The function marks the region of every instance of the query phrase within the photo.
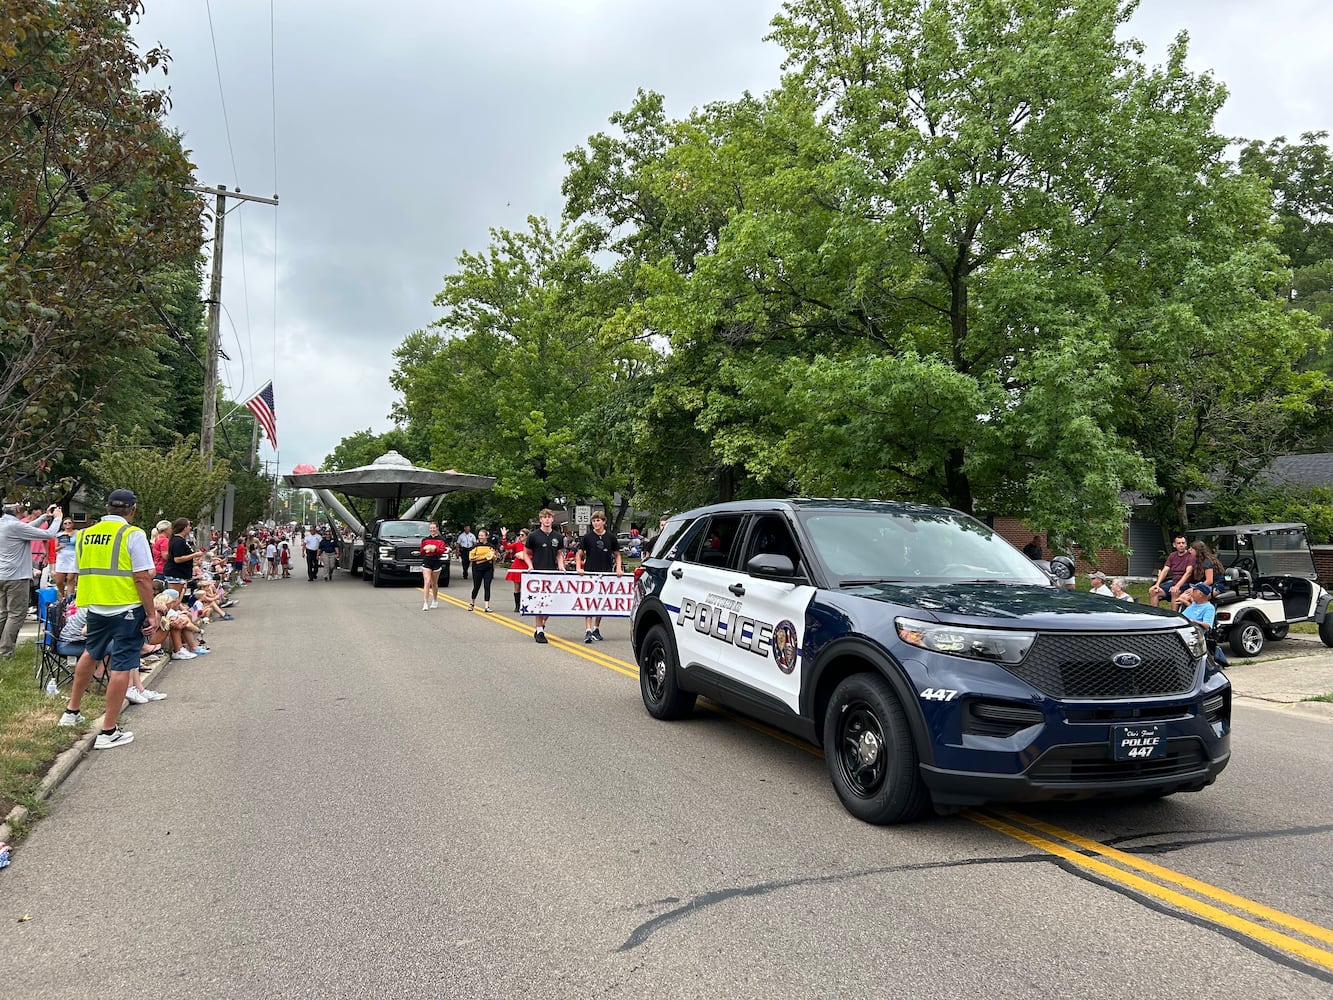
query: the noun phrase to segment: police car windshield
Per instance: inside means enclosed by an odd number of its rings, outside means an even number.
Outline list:
[[[949,583],[974,582],[1049,585],[1049,579],[1026,557],[989,528],[971,517],[940,511],[812,510],[803,512],[800,518],[819,556],[839,585],[875,582]]]

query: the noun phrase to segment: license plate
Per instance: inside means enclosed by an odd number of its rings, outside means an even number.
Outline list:
[[[1114,759],[1120,761],[1157,759],[1165,756],[1167,745],[1166,727],[1162,725],[1123,725],[1113,727],[1111,738]]]

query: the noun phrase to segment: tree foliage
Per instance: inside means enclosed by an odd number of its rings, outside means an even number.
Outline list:
[[[1267,180],[1235,165],[1213,123],[1226,89],[1185,67],[1186,37],[1177,38],[1163,66],[1144,65],[1139,44],[1122,37],[1134,0],[787,0],[770,35],[788,52],[782,87],[759,98],[748,94],[669,120],[661,96],[645,92],[568,159],[566,225],[556,233],[535,219],[528,234],[497,232],[488,255],[464,254],[437,301],[447,312],[437,331],[411,334],[398,350],[399,418],[430,433],[432,458],[499,472],[503,495],[529,503],[556,495],[595,495],[601,481],[633,492],[640,507],[793,492],[890,496],[1021,516],[1036,528],[1090,547],[1121,544],[1127,489],[1161,497],[1163,519],[1183,519],[1189,491],[1248,479],[1277,452],[1308,441],[1331,397],[1327,378],[1292,363],[1323,348],[1319,325],[1277,293],[1289,283]],[[617,443],[609,466],[595,466],[597,433]]]
[[[492,244],[485,253],[464,252],[435,302],[445,313],[429,330],[411,333],[396,351],[391,384],[402,395],[393,415],[408,427],[426,430],[432,466],[497,476],[495,505],[501,517],[516,524],[556,498],[606,497],[627,484],[615,455],[605,447],[606,427],[588,417],[646,355],[639,333],[626,329],[618,312],[619,282],[593,264],[588,233],[575,229],[553,229],[546,220],[533,217],[526,232],[492,231]]]
[[[206,507],[210,507],[229,479],[232,470],[225,460],[217,462],[212,470],[207,470],[199,453],[197,437],[178,437],[168,449],[160,450],[147,443],[147,435],[137,428],[126,437],[113,429],[103,438],[98,457],[84,463],[90,481],[89,494],[101,501],[112,489],[125,488],[132,490],[138,498],[140,524],[151,524],[160,519],[173,520],[178,517],[197,518]],[[94,501],[89,507],[95,511],[101,505]]]
[[[177,137],[163,130],[164,91],[137,89],[140,76],[156,67],[165,70],[166,55],[160,48],[137,53],[127,29],[142,8],[138,0],[15,0],[0,7],[0,48],[4,85],[0,90],[0,131],[6,147],[0,159],[0,447],[0,464],[10,476],[48,473],[70,442],[96,437],[101,407],[116,387],[134,384],[164,325],[157,311],[183,273],[193,273],[201,241],[198,204],[185,189],[191,169]]]

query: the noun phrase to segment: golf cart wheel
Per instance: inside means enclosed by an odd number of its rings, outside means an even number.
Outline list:
[[[1289,624],[1283,621],[1282,623],[1272,624],[1265,630],[1266,638],[1271,641],[1279,641],[1285,639],[1289,633]]]
[[[1265,641],[1264,629],[1258,622],[1252,619],[1247,619],[1231,627],[1229,634],[1229,644],[1233,652],[1239,657],[1253,657],[1258,655],[1264,647]]]

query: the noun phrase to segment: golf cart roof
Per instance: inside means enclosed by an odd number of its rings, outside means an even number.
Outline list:
[[[1191,534],[1204,535],[1242,535],[1295,532],[1305,532],[1307,527],[1304,523],[1296,522],[1288,523],[1268,523],[1235,525],[1205,528],[1192,531]]]

